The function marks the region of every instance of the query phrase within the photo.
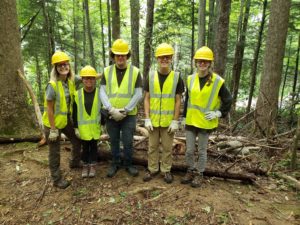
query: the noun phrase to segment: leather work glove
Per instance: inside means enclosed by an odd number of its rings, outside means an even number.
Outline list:
[[[179,122],[176,120],[172,120],[172,121],[168,129],[168,133],[172,133],[176,132],[179,128]]]
[[[80,138],[80,133],[78,128],[73,129],[75,130],[75,134],[79,140]]]
[[[126,116],[126,114],[124,114],[120,111],[123,109],[119,109],[111,108],[109,112],[111,116],[111,118],[115,120],[115,121],[119,121],[125,118]]]
[[[55,142],[57,139],[59,135],[59,130],[57,129],[50,129],[50,132],[48,138],[50,142]]]
[[[150,118],[146,119],[145,120],[145,128],[149,131],[153,131],[153,128],[152,123]]]
[[[215,118],[220,118],[222,116],[221,112],[217,110],[218,111],[210,111],[205,113],[205,119],[210,120],[217,119]]]
[[[183,117],[180,123],[180,129],[183,130],[185,129],[186,122],[186,118],[184,117]]]

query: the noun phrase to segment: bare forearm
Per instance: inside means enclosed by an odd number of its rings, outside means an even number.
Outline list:
[[[181,96],[178,94],[177,93],[175,99],[175,103],[174,118],[172,119],[177,120],[179,119],[180,110],[181,102]]]
[[[145,118],[150,118],[150,97],[149,92],[145,92],[144,104],[144,108]]]

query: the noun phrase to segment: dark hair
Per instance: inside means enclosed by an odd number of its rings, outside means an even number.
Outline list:
[[[115,54],[110,50],[109,53],[110,58],[113,59],[114,59]],[[126,55],[127,57],[127,61],[129,59],[131,55],[131,51],[129,50],[128,54]]]

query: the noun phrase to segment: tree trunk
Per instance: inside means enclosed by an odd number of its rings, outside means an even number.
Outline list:
[[[110,8],[110,0],[107,0],[107,13],[108,29],[108,48],[110,49],[112,45],[111,42],[111,23]],[[112,64],[112,60],[109,56],[109,65],[111,65]]]
[[[194,0],[192,0],[191,5],[192,3],[192,27],[191,42],[191,57],[190,70],[190,74],[194,73],[193,72],[193,66],[194,48],[195,48],[194,45],[194,41],[195,25],[195,15],[194,17],[195,5]]]
[[[259,55],[262,39],[262,38],[264,27],[266,16],[267,0],[264,0],[263,7],[262,21],[261,21],[259,30],[258,39],[258,40],[254,54],[251,70],[250,75],[251,79],[250,86],[248,102],[247,109],[247,115],[250,111],[252,102],[253,92],[254,94],[254,88],[256,84],[257,65],[258,63]]]
[[[131,16],[131,45],[132,55],[131,53],[132,60],[132,64],[137,67],[139,67],[139,13],[140,7],[139,0],[130,0]]]
[[[244,51],[245,46],[247,29],[249,14],[251,2],[251,0],[247,0],[245,8],[245,13],[242,20],[243,21],[241,25],[241,31],[236,44],[235,54],[233,66],[232,77],[232,86],[233,100],[232,109],[235,110],[235,107],[239,89],[239,86],[242,68],[243,59]]]
[[[146,27],[145,39],[144,48],[144,56],[143,75],[143,76],[145,80],[148,76],[151,64],[151,50],[152,42],[153,24],[153,17],[155,0],[147,0],[147,8]]]
[[[214,12],[215,0],[209,0],[209,18],[208,31],[207,44],[209,48],[214,49],[213,43],[214,37]]]
[[[198,17],[198,48],[199,48],[205,45],[205,35],[206,29],[205,31],[206,21],[206,0],[199,0]]]
[[[36,119],[34,115],[33,108],[29,107],[27,99],[26,89],[20,78],[18,76],[17,70],[19,69],[23,70],[23,63],[21,57],[20,32],[19,34],[18,26],[16,2],[15,0],[2,0],[0,10],[0,53],[0,77],[1,81],[0,96],[1,107],[0,108],[0,136],[6,138],[17,136],[24,137],[35,135],[39,135],[39,132]]]
[[[298,121],[297,128],[295,134],[293,138],[293,142],[291,146],[292,155],[291,156],[291,168],[294,170],[298,169],[297,168],[297,155],[298,147],[298,143],[300,139],[300,117],[298,117]]]
[[[38,54],[35,54],[36,70],[36,80],[38,88],[38,100],[39,105],[42,105],[43,103],[43,98],[42,81],[42,73],[39,59]]]
[[[75,74],[78,74],[78,47],[77,42],[79,38],[78,35],[78,21],[77,14],[78,2],[77,0],[73,0],[73,27],[74,25],[73,30],[74,48],[74,70]]]
[[[95,59],[94,50],[93,41],[91,31],[91,26],[89,12],[89,0],[85,0],[85,10],[87,26],[87,30],[89,42],[89,46],[90,60],[91,64],[95,69],[96,67],[96,63]]]
[[[272,0],[271,4],[270,13],[270,19],[267,37],[266,46],[266,51],[264,59],[264,63],[263,72],[261,79],[258,99],[256,107],[256,111],[255,115],[256,119],[256,124],[262,135],[269,137],[276,133],[276,122],[278,106],[279,89],[281,80],[282,69],[283,65],[283,61],[287,32],[288,28],[289,14],[291,2],[290,0]]]
[[[114,0],[111,2],[112,16],[112,35],[113,41],[120,38],[120,15],[119,0]]]
[[[217,28],[215,33],[214,56],[215,54],[214,65],[214,69],[216,73],[223,77],[225,73],[226,62],[227,58],[227,45],[228,41],[229,21],[231,2],[231,0],[220,0],[219,4],[220,10],[217,24]]]
[[[104,32],[104,26],[103,17],[102,2],[103,1],[99,0],[99,8],[100,16],[101,30],[101,34],[102,50],[102,54],[103,66],[101,67],[105,68],[106,66],[105,48]]]
[[[85,8],[85,1],[83,1],[82,4],[83,23],[83,32],[82,30],[83,36],[83,61],[85,65],[86,63],[86,54],[87,56],[86,51],[86,23]]]

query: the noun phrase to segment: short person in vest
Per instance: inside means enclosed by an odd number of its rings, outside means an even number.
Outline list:
[[[205,46],[204,46],[197,50],[194,56],[195,63],[197,70],[195,74],[188,76],[187,83],[187,88],[185,104],[183,115],[185,119],[186,139],[186,148],[187,146],[185,157],[188,168],[186,174],[181,181],[181,183],[186,184],[190,183],[192,187],[200,187],[207,160],[207,148],[209,135],[214,129],[218,127],[218,121],[220,117],[225,117],[231,109],[232,98],[224,83],[224,79],[215,73],[213,71],[213,60],[214,58],[212,50]],[[198,157],[195,156],[195,145],[197,136],[198,138]]]
[[[70,168],[75,168],[80,166],[80,156],[81,144],[80,140],[76,137],[73,125],[71,121],[72,105],[73,105],[75,89],[74,78],[69,62],[69,56],[63,52],[55,52],[52,57],[53,68],[51,72],[50,80],[46,88],[43,119],[43,123],[45,127],[45,136],[46,136],[49,148],[49,166],[54,186],[64,189],[70,185],[70,182],[62,178],[62,175],[60,169],[60,134],[63,133],[68,137],[71,142],[72,146],[71,159],[69,163]]]
[[[139,69],[127,62],[130,57],[130,50],[127,42],[122,39],[117,39],[113,44],[109,54],[112,59],[114,64],[105,68],[104,71],[104,75],[101,80],[100,87],[100,96],[104,109],[108,111],[109,115],[106,121],[106,128],[110,138],[112,154],[112,163],[107,173],[107,177],[113,177],[117,172],[121,165],[120,139],[123,142],[123,165],[128,173],[133,176],[138,176],[138,169],[132,165],[133,145],[133,137],[136,126],[137,105],[142,97],[142,78],[140,74]]]
[[[75,94],[75,101],[73,107],[73,118],[76,136],[81,139],[82,145],[83,146],[81,158],[83,162],[83,166],[82,175],[83,178],[90,177],[95,177],[96,170],[97,156],[97,141],[99,140],[101,131],[100,123],[101,119],[101,115],[100,111],[101,107],[101,103],[99,97],[99,88],[96,88],[96,78],[97,74],[96,70],[92,67],[88,65],[83,68],[80,72],[80,75],[82,79],[83,87],[78,90]]]
[[[167,183],[172,183],[173,177],[171,173],[172,159],[172,147],[174,134],[178,129],[178,120],[180,112],[181,95],[184,91],[184,84],[178,73],[174,72],[171,67],[174,50],[172,46],[163,42],[157,47],[155,55],[157,59],[158,66],[158,70],[154,72],[150,72],[149,77],[146,81],[144,86],[145,94],[144,102],[145,120],[145,126],[149,131],[148,167],[148,169],[143,179],[145,182],[150,180],[161,171],[164,176],[164,181]],[[160,155],[160,150],[159,146],[161,142],[162,148],[161,157]]]

